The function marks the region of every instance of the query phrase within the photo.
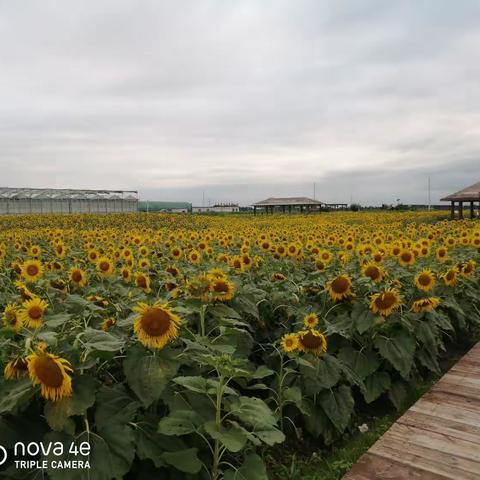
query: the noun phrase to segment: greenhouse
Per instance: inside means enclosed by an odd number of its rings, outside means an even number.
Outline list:
[[[0,188],[0,214],[58,213],[109,213],[136,212],[138,205],[138,191],[113,190],[95,190],[61,189],[15,188]]]

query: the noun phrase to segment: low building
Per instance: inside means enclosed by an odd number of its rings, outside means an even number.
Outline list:
[[[138,201],[138,211],[145,212],[153,212],[176,213],[188,213],[192,211],[192,207],[191,203],[185,202],[176,202],[154,201],[150,201]]]
[[[191,208],[194,213],[232,213],[239,212],[240,208],[238,204],[231,203],[219,204],[221,203],[210,206],[195,206]]]
[[[290,214],[293,211],[299,211],[300,213],[314,211],[320,211],[322,207],[327,205],[323,202],[305,197],[283,197],[281,198],[271,197],[267,199],[253,204],[254,214],[256,214],[258,210],[262,210],[268,213],[273,213],[277,211],[285,213],[287,210]]]
[[[464,215],[464,203],[469,203],[470,211],[470,218],[474,219],[475,215],[475,202],[478,202],[478,209],[476,214],[478,217],[480,210],[480,182],[478,182],[457,192],[447,196],[441,199],[441,201],[447,201],[451,202],[451,218],[454,219],[456,214],[456,203],[458,203],[458,218],[463,219]]]

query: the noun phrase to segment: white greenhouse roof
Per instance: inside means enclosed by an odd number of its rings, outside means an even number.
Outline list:
[[[22,188],[0,187],[0,199],[20,199],[24,198],[39,199],[89,199],[87,200],[101,199],[138,200],[138,192],[133,190],[102,190],[68,189],[52,189],[30,188]]]

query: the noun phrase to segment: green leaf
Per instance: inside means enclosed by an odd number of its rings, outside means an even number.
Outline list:
[[[194,432],[201,423],[202,421],[200,416],[194,410],[175,410],[168,416],[159,421],[158,432],[167,435],[185,435]]]
[[[437,340],[438,332],[435,324],[427,321],[420,321],[416,329],[415,334],[417,339],[422,343],[430,348],[434,348],[436,352]]]
[[[242,422],[255,427],[259,427],[267,425],[270,426],[276,425],[276,419],[272,411],[264,401],[255,397],[249,397],[242,396],[238,397],[234,397],[231,402],[227,405],[227,409]]]
[[[139,402],[134,401],[122,384],[117,384],[111,387],[104,386],[97,392],[97,405],[95,413],[95,421],[98,428],[102,428],[107,427],[113,424],[117,424],[122,425],[127,424],[133,420],[140,405]]]
[[[400,411],[405,407],[408,399],[408,391],[405,382],[401,380],[392,383],[388,394],[391,401],[397,410]]]
[[[381,394],[389,389],[391,383],[389,374],[386,372],[376,372],[366,378],[364,383],[366,388],[364,394],[365,402],[370,403],[377,399]]]
[[[130,349],[123,363],[123,368],[128,384],[142,402],[144,407],[149,407],[154,401],[158,400],[169,381],[177,372],[179,367],[179,363],[163,357],[159,355],[155,356],[147,354],[142,348],[139,347]]]
[[[174,467],[178,470],[186,473],[195,474],[199,472],[202,468],[202,464],[197,455],[198,449],[196,448],[192,448],[173,452],[165,452],[162,454],[162,458],[165,462]]]
[[[334,357],[328,354],[324,354],[319,358],[312,358],[310,361],[314,368],[300,366],[300,371],[302,375],[302,382],[304,386],[305,395],[313,395],[318,393],[325,389],[331,388],[339,382],[342,370],[340,362]]]
[[[58,313],[60,314],[50,315],[45,317],[45,323],[48,327],[55,328],[61,327],[70,321],[72,316],[70,314],[66,313]]]
[[[215,421],[210,421],[205,423],[204,427],[206,432],[215,440],[219,440],[228,450],[235,453],[241,451],[244,447],[247,441],[247,436],[242,429],[234,426],[229,429],[222,427],[218,428]]]
[[[440,366],[439,366],[435,349],[426,348],[418,349],[417,357],[421,364],[433,372],[440,374],[441,372]]]
[[[224,476],[224,480],[269,480],[269,479],[265,465],[262,458],[255,454],[251,454],[246,457],[242,466],[236,471],[230,469],[225,472]]]
[[[262,379],[272,375],[276,372],[269,368],[265,365],[260,365],[253,374],[252,378],[257,379]]]
[[[191,391],[198,393],[207,393],[207,381],[205,378],[198,376],[180,376],[173,379],[173,383],[174,382],[178,384]]]
[[[395,369],[405,378],[408,378],[413,362],[416,347],[416,343],[414,338],[403,330],[398,330],[391,335],[390,337],[378,336],[374,339],[374,344],[378,349],[381,356],[390,362]]]
[[[30,380],[12,381],[13,380],[7,381],[2,380],[0,383],[0,414],[10,412],[18,407],[25,404],[34,394],[35,391],[32,387]]]
[[[349,422],[354,406],[354,400],[351,394],[350,386],[342,385],[336,389],[322,392],[319,396],[318,400],[324,411],[330,420],[339,432],[343,432],[346,428]]]
[[[362,380],[377,370],[380,366],[380,362],[376,353],[370,350],[366,350],[358,351],[349,346],[348,347],[344,347],[339,351],[338,358],[352,369]]]
[[[370,310],[366,310],[359,315],[355,318],[355,322],[357,330],[360,334],[362,334],[371,329],[376,323],[378,317],[371,312]]]
[[[92,351],[111,352],[116,352],[124,348],[125,343],[125,339],[111,333],[102,330],[98,330],[87,327],[84,331],[77,336],[82,338],[81,339],[85,352],[85,356],[88,356]]]
[[[97,383],[94,378],[86,375],[73,378],[72,386],[73,392],[71,397],[55,402],[46,402],[44,411],[47,422],[53,431],[62,431],[67,425],[68,420],[70,416],[84,414],[88,408],[92,407],[95,402],[95,392]]]

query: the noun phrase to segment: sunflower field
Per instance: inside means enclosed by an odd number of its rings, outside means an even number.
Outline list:
[[[286,443],[331,445],[356,428],[363,409],[388,404],[400,411],[419,382],[440,370],[439,361],[458,339],[475,335],[480,324],[480,276],[476,268],[480,255],[480,223],[468,220],[449,222],[442,213],[359,212],[296,216],[206,216],[149,214],[0,216],[0,362],[3,374],[0,383],[0,444],[10,451],[17,442],[70,445],[88,444],[88,469],[19,469],[9,460],[0,469],[2,478],[49,478],[53,480],[167,479],[264,480],[269,478],[263,459],[266,451]],[[64,448],[64,461],[79,456],[77,449]],[[52,452],[39,452],[38,460],[47,459]]]

